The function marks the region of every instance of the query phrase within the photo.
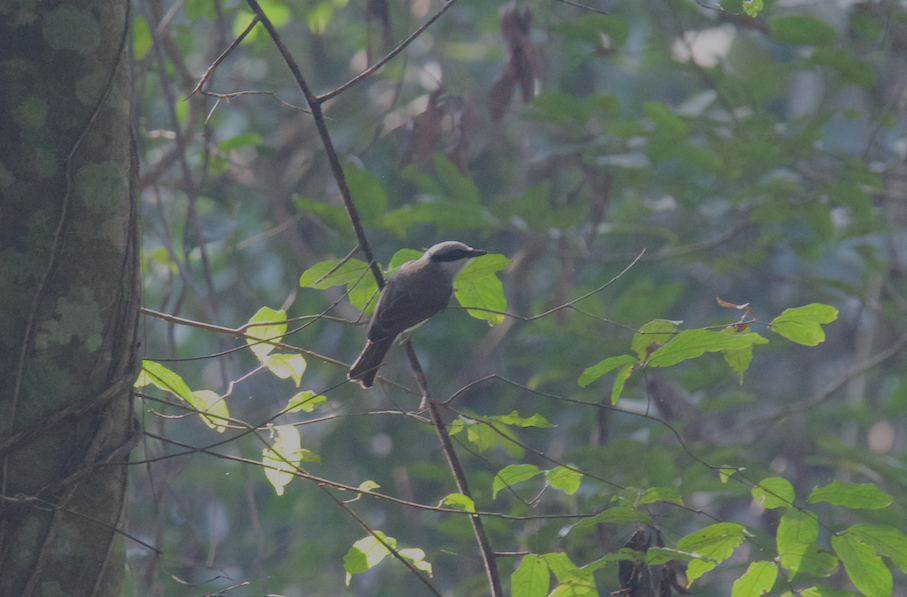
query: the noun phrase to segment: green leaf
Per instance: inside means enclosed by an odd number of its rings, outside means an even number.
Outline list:
[[[819,585],[812,587],[798,590],[796,597],[858,597],[850,591],[833,589],[826,586]],[[792,593],[787,592],[782,595],[782,597],[795,597]]]
[[[635,364],[629,364],[625,366],[615,375],[615,379],[610,396],[611,404],[615,405],[619,399],[626,382],[630,377],[635,366]]]
[[[520,464],[507,466],[496,474],[493,481],[493,499],[495,499],[499,491],[507,487],[532,478],[538,475],[542,472],[539,468],[534,465],[528,464]]]
[[[262,138],[258,133],[250,132],[244,134],[238,135],[225,140],[218,144],[219,149],[226,152],[246,146],[256,146],[262,144]]]
[[[583,519],[572,528],[585,528],[593,526],[600,523],[630,523],[637,522],[647,524],[651,524],[651,518],[645,513],[632,509],[625,505],[621,505],[616,507],[606,509],[594,517]]]
[[[420,223],[432,223],[438,226],[440,230],[453,229],[465,229],[469,228],[478,230],[492,227],[480,205],[459,201],[424,197],[415,204],[408,204],[398,209],[385,213],[380,222],[379,226],[404,238],[410,226]]]
[[[285,411],[288,413],[301,412],[311,413],[320,404],[328,402],[326,397],[322,395],[316,395],[311,391],[303,391],[293,396],[289,401]]]
[[[349,585],[351,575],[365,572],[380,563],[390,552],[385,544],[396,550],[397,541],[378,531],[373,532],[379,537],[382,541],[371,535],[355,542],[344,558],[344,568],[347,573],[346,584]]]
[[[368,275],[370,268],[366,262],[353,258],[343,263],[343,260],[332,260],[319,262],[301,274],[299,285],[303,288],[326,289],[336,285],[354,285],[363,281]],[[330,271],[336,267],[336,271]]]
[[[526,418],[519,415],[518,411],[513,410],[510,414],[501,416],[495,416],[487,417],[487,421],[496,421],[508,425],[514,425],[522,427],[528,427],[549,428],[554,427],[544,417],[536,413],[530,417]]]
[[[412,249],[400,249],[392,256],[389,267],[388,273],[394,272],[402,265],[410,261],[418,260],[424,252]]]
[[[836,41],[838,36],[836,30],[829,24],[810,16],[785,16],[769,20],[769,38],[774,41],[788,45],[829,45]]]
[[[460,493],[454,493],[446,496],[441,500],[441,505],[462,510],[466,512],[475,513],[476,511],[474,500]]]
[[[250,346],[252,351],[261,362],[265,363],[267,355],[274,349],[274,345],[258,342],[262,340],[280,342],[287,329],[286,323],[278,323],[286,321],[286,312],[282,310],[278,311],[263,306],[247,323],[252,324],[258,324],[268,322],[279,322],[269,325],[253,325],[245,329],[246,343]]]
[[[852,216],[858,219],[872,217],[873,208],[873,201],[871,196],[857,183],[832,183],[824,185],[823,190],[833,204],[849,208]]]
[[[759,14],[764,8],[763,0],[744,0],[743,3],[744,11],[746,15],[753,18],[758,17]]]
[[[661,346],[670,340],[677,331],[677,327],[680,322],[660,319],[656,319],[646,324],[633,337],[631,348],[638,356],[640,363],[644,362],[646,358],[654,348]]]
[[[449,158],[439,152],[434,155],[434,165],[439,177],[455,201],[478,205],[480,201],[480,194],[478,189],[472,179],[462,174]]]
[[[729,478],[734,474],[742,469],[736,467],[732,467],[728,465],[723,465],[725,466],[719,467],[719,476],[722,484],[726,483]]]
[[[431,577],[432,571],[432,567],[430,563],[424,560],[425,554],[422,549],[414,548],[409,548],[405,549],[399,549],[397,553],[402,557],[409,560],[414,567],[418,569],[427,572]]]
[[[581,126],[588,122],[590,115],[583,101],[570,94],[556,91],[545,91],[535,96],[526,114],[528,117],[550,123],[562,127]]]
[[[263,450],[263,463],[265,467],[265,475],[274,488],[278,496],[283,496],[284,488],[294,477],[296,468],[302,460],[302,451],[300,445],[300,438],[298,430],[292,425],[273,426],[272,434],[276,434],[276,439],[273,445]]]
[[[751,493],[754,500],[761,503],[767,508],[772,509],[780,507],[787,507],[791,506],[795,496],[794,490],[790,482],[783,478],[777,477],[763,479],[757,486],[752,487]]]
[[[687,575],[687,588],[691,585],[693,581],[712,569],[719,563],[730,557],[735,549],[741,544],[747,534],[743,526],[735,523],[717,523],[681,538],[677,543],[676,548],[680,550],[699,554],[711,561],[699,560],[691,561],[688,566]]]
[[[380,485],[375,482],[370,480],[367,480],[359,484],[360,485],[356,488],[364,492],[369,492],[380,488]]]
[[[645,490],[638,500],[638,504],[642,505],[661,501],[673,503],[683,506],[683,501],[682,496],[678,490],[672,487],[653,487]]]
[[[664,346],[656,351],[649,357],[648,365],[658,367],[672,366],[685,360],[696,358],[707,352],[716,352],[726,350],[739,350],[754,344],[764,344],[769,341],[754,332],[743,334],[727,334],[705,330],[689,330],[680,333]]]
[[[798,510],[794,508],[788,508],[782,516],[779,522],[776,539],[779,554],[783,553],[793,544],[810,544],[815,542],[818,537],[818,522],[816,516],[809,512]]]
[[[578,380],[578,384],[582,387],[586,387],[592,382],[616,368],[625,365],[632,365],[636,363],[636,359],[631,355],[622,355],[617,357],[610,357],[591,367],[585,369]]]
[[[284,27],[290,22],[292,15],[287,5],[276,0],[259,0],[259,4],[262,10],[275,27],[279,29]]]
[[[183,10],[187,19],[194,21],[201,17],[207,18],[210,21],[215,21],[217,17],[217,13],[212,3],[201,0],[187,0],[183,5]]]
[[[324,289],[337,285],[347,285],[348,298],[353,306],[367,314],[374,310],[378,289],[367,262],[355,259],[349,259],[345,263],[341,260],[335,260],[320,262],[304,272],[300,278],[300,287],[305,288]]]
[[[151,34],[150,29],[145,18],[141,16],[137,16],[133,20],[132,34],[133,40],[133,58],[137,61],[142,61],[147,53],[151,48],[153,44],[153,40]],[[206,3],[209,7],[214,8],[210,3]]]
[[[268,357],[266,363],[268,369],[278,377],[282,379],[292,378],[298,388],[301,382],[301,378],[306,368],[306,362],[302,355],[296,354],[275,354]]]
[[[247,10],[238,10],[232,26],[232,34],[234,38],[239,36],[249,25],[255,16]],[[259,22],[249,33],[243,40],[242,44],[249,44],[254,42],[258,36],[258,32],[263,29],[263,25]]]
[[[597,47],[603,44],[602,34],[607,35],[612,45],[619,45],[624,43],[628,37],[630,28],[629,24],[624,18],[612,15],[596,14],[585,14],[568,22],[549,24],[549,32],[563,35],[571,40],[582,41]]]
[[[201,390],[192,393],[192,399],[189,400],[190,405],[198,410],[216,416],[210,417],[205,415],[201,415],[203,420],[208,427],[215,430],[219,433],[223,433],[226,430],[225,423],[229,415],[228,409],[224,400],[220,395],[215,392],[208,390]]]
[[[160,389],[171,393],[181,398],[190,403],[194,398],[193,393],[184,381],[181,376],[171,371],[164,366],[156,362],[149,360],[144,360],[142,370],[133,387],[140,388],[150,384]]]
[[[779,552],[779,559],[782,565],[794,574],[806,574],[816,577],[826,577],[830,575],[837,565],[839,559],[834,555],[825,551],[820,551],[815,541],[808,543],[788,544],[783,552]]]
[[[472,422],[468,427],[467,432],[467,437],[469,441],[477,446],[480,453],[484,452],[498,445],[502,445],[507,453],[516,458],[522,458],[524,452],[512,430],[505,425],[490,423],[485,424]],[[514,441],[507,441],[507,438]]]
[[[517,218],[534,230],[547,230],[550,225],[550,218],[551,206],[550,202],[551,186],[550,180],[546,180],[525,190],[520,198],[516,199],[494,201],[489,205],[489,209],[497,218],[507,221]]]
[[[833,480],[829,485],[814,488],[809,498],[808,503],[828,502],[833,505],[856,509],[879,509],[888,507],[892,502],[892,497],[871,483],[865,484],[844,484],[837,480]]]
[[[583,474],[575,470],[563,466],[559,466],[545,472],[548,483],[553,487],[562,490],[568,495],[573,495],[579,488]]]
[[[654,547],[650,547],[645,554],[645,563],[651,566],[664,564],[670,561],[680,561],[687,562],[702,558],[699,554],[681,551],[676,549]]]
[[[335,231],[348,238],[353,236],[346,211],[342,206],[334,205],[321,201],[316,201],[302,197],[295,197],[294,202],[297,209],[311,213],[316,216],[330,228]]]
[[[308,6],[309,7],[305,14],[306,25],[313,34],[320,36],[324,34],[333,17],[334,11],[334,7],[331,2],[324,0],[317,0]]]
[[[877,40],[882,30],[882,25],[878,17],[863,11],[855,10],[850,13],[849,22],[850,29],[864,38],[869,41],[873,41]]]
[[[778,569],[775,563],[766,561],[751,562],[746,571],[739,579],[734,582],[731,597],[760,597],[764,594],[769,592],[777,579]]]
[[[903,572],[907,573],[907,536],[901,531],[891,526],[861,523],[852,526],[845,531],[856,536],[861,540],[872,545],[882,555],[891,559],[896,566]]]
[[[832,547],[843,564],[846,572],[853,583],[866,597],[890,597],[892,593],[893,583],[891,572],[877,555],[874,547],[860,540],[858,536],[845,532],[845,534],[832,536],[831,541]]]
[[[527,554],[522,559],[518,568],[511,574],[511,589],[513,597],[543,597],[547,595],[550,582],[550,576],[548,566],[544,558],[535,554]]]
[[[835,49],[824,47],[818,47],[810,57],[810,61],[821,66],[829,67],[836,72],[843,78],[865,89],[872,87],[876,80],[876,72],[870,65],[863,61],[852,57],[847,49]]]
[[[743,380],[743,376],[753,358],[753,351],[752,344],[741,349],[733,350],[722,350],[722,355],[725,361],[728,365],[739,377],[739,382],[742,386]]]
[[[550,571],[554,573],[559,583],[550,593],[548,597],[571,597],[589,594],[598,595],[595,589],[595,583],[592,570],[588,567],[578,568],[565,553],[550,553],[543,555]]]
[[[814,347],[825,340],[825,333],[820,324],[827,324],[837,320],[838,310],[831,306],[818,303],[814,303],[803,307],[787,309],[780,315],[773,320],[769,326],[771,330],[799,344]]]
[[[353,201],[363,226],[373,226],[377,224],[386,211],[387,201],[385,192],[379,181],[372,174],[353,165],[348,165],[344,170],[344,175]]]
[[[487,321],[491,326],[504,322],[503,312],[507,309],[506,297],[504,296],[502,282],[492,273],[478,278],[472,274],[463,279],[463,274],[475,263],[483,260],[484,256],[469,264],[454,282],[455,295],[460,305],[468,309],[468,314],[475,318]],[[476,307],[501,313],[494,313],[472,309],[469,307]]]
[[[652,102],[644,102],[644,110],[646,115],[654,121],[656,128],[656,133],[673,139],[683,137],[687,135],[688,129],[686,122],[669,109],[660,103]]]
[[[184,400],[191,406],[202,413],[206,413],[214,416],[200,415],[204,423],[210,428],[220,433],[226,431],[225,423],[229,416],[228,408],[221,396],[211,390],[202,390],[193,392],[181,377],[160,364],[149,360],[144,360],[142,370],[133,387],[139,388],[150,384],[160,389],[171,393]]]

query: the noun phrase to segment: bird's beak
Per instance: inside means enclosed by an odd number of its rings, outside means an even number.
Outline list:
[[[472,249],[471,252],[470,257],[473,258],[485,255],[487,254],[487,251],[481,250]]]

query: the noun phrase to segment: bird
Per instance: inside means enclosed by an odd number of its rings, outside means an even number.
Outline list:
[[[431,246],[420,258],[402,264],[387,281],[380,294],[368,327],[367,341],[361,354],[349,370],[348,379],[358,383],[365,389],[372,387],[380,366],[396,338],[401,334],[414,328],[446,308],[453,292],[453,283],[456,277],[472,259],[487,254],[486,251],[474,249],[459,241],[446,241]]]

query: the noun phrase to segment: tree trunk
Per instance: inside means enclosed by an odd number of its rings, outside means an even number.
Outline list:
[[[130,123],[129,5],[127,1],[53,0],[36,3],[10,3],[0,10],[0,327],[0,593],[3,597],[52,595],[85,596],[119,596],[123,574],[127,456],[137,436],[133,423],[131,388],[136,372],[136,333],[140,295],[138,263],[138,209],[134,192],[137,167]]]

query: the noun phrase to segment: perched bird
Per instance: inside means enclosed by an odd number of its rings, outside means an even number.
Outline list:
[[[415,327],[446,308],[453,292],[453,280],[473,258],[486,254],[486,251],[476,250],[458,241],[447,241],[432,246],[418,259],[404,263],[387,281],[380,294],[368,328],[368,339],[362,353],[350,369],[347,379],[357,382],[364,388],[370,388],[387,353],[398,335]]]

